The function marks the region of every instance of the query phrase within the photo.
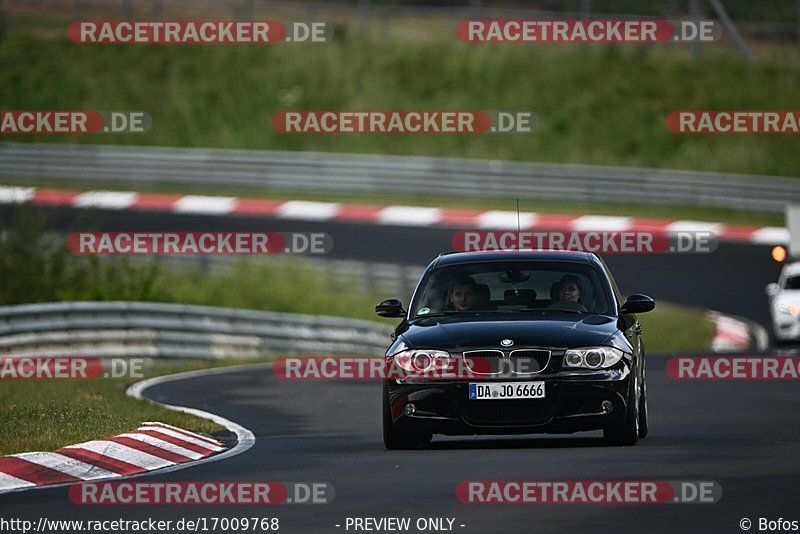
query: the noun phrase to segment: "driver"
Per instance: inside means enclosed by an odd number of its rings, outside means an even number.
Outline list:
[[[476,297],[477,283],[469,276],[464,276],[455,280],[452,284],[448,293],[448,302],[452,304],[454,310],[459,311],[472,311],[476,304]]]
[[[583,290],[579,279],[573,275],[566,275],[559,281],[558,292],[558,300],[563,301],[569,301],[584,305]]]

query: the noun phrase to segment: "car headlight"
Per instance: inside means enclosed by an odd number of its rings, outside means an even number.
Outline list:
[[[619,362],[622,358],[624,354],[621,350],[611,347],[601,346],[574,349],[570,349],[565,352],[563,362],[563,366],[567,368],[602,369],[611,367]]]
[[[796,304],[780,304],[776,306],[776,311],[781,314],[786,314],[792,317],[798,317],[800,314],[800,307]]]
[[[449,353],[441,350],[434,350],[414,349],[400,352],[394,355],[393,359],[400,368],[411,373],[422,373],[436,371],[440,371],[448,368],[451,364],[451,357]]]

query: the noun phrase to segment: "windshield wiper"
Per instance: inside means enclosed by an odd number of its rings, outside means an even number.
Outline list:
[[[417,318],[436,317],[452,315],[463,314],[479,313],[480,312],[470,311],[461,312],[452,310],[447,310],[449,311],[437,312],[438,313],[418,314],[415,315],[411,318]]]
[[[585,312],[573,309],[561,308],[542,308],[538,309],[534,308],[525,308],[527,309],[516,310],[514,311],[527,312],[533,312],[552,313],[556,312],[563,313],[568,313],[583,314],[589,312]]]

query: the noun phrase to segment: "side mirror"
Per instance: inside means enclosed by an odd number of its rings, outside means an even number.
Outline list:
[[[399,318],[404,316],[406,312],[403,308],[402,302],[398,299],[386,299],[377,304],[375,308],[375,311],[378,316],[389,318]]]
[[[772,297],[778,293],[779,289],[779,287],[777,283],[771,283],[766,286],[765,291],[767,295],[767,296]]]
[[[641,294],[635,294],[629,296],[626,301],[621,307],[619,311],[624,314],[633,314],[649,312],[655,308],[655,301],[649,296]]]

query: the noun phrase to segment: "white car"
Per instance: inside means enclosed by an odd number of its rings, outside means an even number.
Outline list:
[[[800,340],[800,261],[784,265],[777,283],[771,283],[766,286],[766,291],[770,301],[770,310],[774,335],[777,341]]]

